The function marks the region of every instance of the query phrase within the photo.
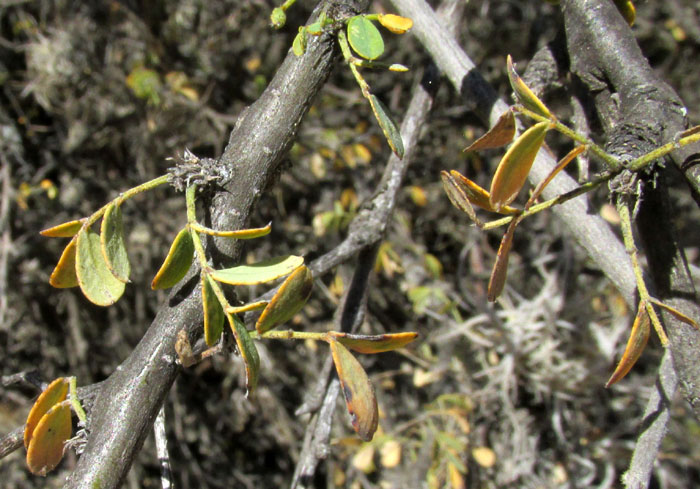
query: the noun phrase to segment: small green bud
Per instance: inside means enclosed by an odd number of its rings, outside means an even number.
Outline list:
[[[286,22],[286,15],[283,9],[279,7],[273,9],[270,17],[270,21],[273,28],[278,29],[282,28]]]

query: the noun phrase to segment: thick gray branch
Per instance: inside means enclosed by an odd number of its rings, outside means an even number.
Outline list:
[[[91,411],[90,437],[86,450],[65,486],[69,488],[117,488],[124,479],[169,390],[179,371],[173,355],[177,332],[185,327],[191,335],[200,334],[202,317],[198,279],[194,277],[172,292],[167,303],[163,305],[145,335],[132,353],[106,382]],[[327,34],[310,40],[305,55],[299,58],[290,53],[259,100],[241,114],[220,162],[230,176],[222,191],[214,196],[210,210],[213,226],[230,229],[243,227],[261,193],[271,182],[278,171],[279,162],[290,145],[301,120],[312,100],[332,69],[336,55],[333,35]],[[323,2],[324,8],[361,11],[367,7],[368,1],[340,2],[334,0]],[[220,259],[238,260],[241,249],[218,242]]]

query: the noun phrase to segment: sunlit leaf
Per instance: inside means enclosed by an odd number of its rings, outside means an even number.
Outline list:
[[[237,314],[263,309],[267,306],[269,302],[265,300],[260,300],[262,301],[258,301],[251,303],[246,304],[239,306],[227,306],[225,311],[231,314]]]
[[[417,338],[418,333],[414,332],[409,332],[374,335],[362,335],[331,331],[329,335],[346,347],[359,353],[366,354],[371,354],[391,351],[403,347]]]
[[[386,139],[392,150],[400,159],[403,158],[404,152],[404,147],[399,128],[398,127],[386,108],[383,104],[375,95],[371,94],[370,97],[370,103],[376,119],[379,124]]]
[[[494,466],[497,460],[496,454],[490,447],[476,447],[472,449],[472,456],[479,465],[486,468],[490,468]]]
[[[192,228],[198,232],[213,236],[240,239],[252,239],[264,236],[269,234],[271,230],[271,224],[266,225],[265,227],[227,231],[219,231],[197,224],[193,224]]]
[[[696,329],[700,329],[700,327],[695,320],[685,314],[684,314],[677,309],[653,298],[649,301],[661,308],[665,310],[672,315],[678,320]]]
[[[290,320],[305,304],[310,296],[313,286],[313,277],[311,272],[307,267],[302,265],[286,278],[270,301],[256,323],[256,330],[261,334],[273,328]]]
[[[443,187],[451,203],[458,209],[467,214],[472,221],[479,227],[483,227],[483,223],[477,217],[468,195],[465,190],[450,173],[442,170],[441,176]]]
[[[227,315],[229,324],[236,340],[237,346],[245,365],[246,373],[246,380],[247,394],[253,393],[257,385],[260,365],[259,356],[256,347],[245,326],[237,316],[229,314]]]
[[[524,184],[537,154],[543,142],[550,123],[543,121],[533,126],[519,136],[503,157],[500,162],[492,180],[489,201],[492,207],[498,210],[513,201]]]
[[[306,27],[306,31],[311,35],[317,36],[321,34],[322,32],[322,25],[319,19],[313,23],[307,26]]]
[[[51,382],[46,389],[42,392],[33,405],[27,418],[24,433],[24,443],[27,449],[32,438],[34,431],[42,417],[56,404],[66,399],[69,387],[69,379],[61,377]]]
[[[506,280],[509,254],[512,244],[515,229],[519,221],[516,217],[510,224],[502,239],[497,255],[496,261],[494,265],[488,286],[488,290],[487,297],[488,301],[493,302],[499,297],[503,290]]]
[[[351,352],[336,340],[329,341],[334,362],[345,398],[347,407],[353,427],[361,439],[365,441],[371,440],[378,426],[378,407],[373,387],[364,369]]]
[[[404,17],[399,16],[394,14],[378,14],[378,20],[380,24],[391,32],[395,34],[403,34],[409,30],[413,27],[413,23],[412,19]]]
[[[100,306],[108,306],[115,303],[122,295],[125,289],[125,283],[115,277],[109,269],[102,253],[100,237],[96,232],[89,228],[80,231],[77,236],[76,271],[79,285],[85,297],[93,303]]]
[[[210,276],[216,281],[234,285],[251,285],[269,282],[281,277],[287,275],[303,264],[304,260],[301,256],[287,255],[264,260],[251,265],[243,265],[231,268],[213,271]]]
[[[70,437],[72,432],[71,409],[69,401],[65,401],[52,407],[40,420],[34,432],[28,447],[26,461],[31,472],[36,475],[44,476],[59,464],[63,456],[64,444]]]
[[[374,60],[383,54],[384,50],[384,42],[381,34],[374,24],[364,16],[360,15],[350,19],[347,25],[348,41],[355,52],[362,57],[369,60]]]
[[[554,119],[554,117],[542,101],[537,97],[516,72],[510,55],[507,56],[507,71],[511,86],[515,92],[518,102],[528,109],[540,115],[549,119]]]
[[[516,130],[515,117],[512,110],[508,110],[501,115],[496,123],[490,130],[463,150],[469,152],[502,147],[506,145],[512,141]]]
[[[615,370],[606,384],[606,388],[612,385],[625,377],[637,361],[644,349],[648,341],[650,334],[650,319],[646,309],[646,305],[643,301],[639,303],[638,310],[632,328],[629,339],[622,357],[619,362]]]
[[[131,269],[126,249],[123,232],[122,214],[120,206],[113,203],[108,206],[102,219],[101,232],[100,236],[102,251],[105,261],[109,269],[116,278],[123,282],[128,282]]]
[[[525,210],[529,209],[531,205],[533,205],[546,187],[554,178],[561,171],[576,157],[587,149],[585,146],[578,146],[573,149],[563,158],[557,164],[550,172],[545,179],[540,182],[533,191],[525,206]]]
[[[151,286],[153,290],[170,288],[182,280],[191,266],[194,255],[194,246],[189,229],[186,227],[181,230],[175,238],[165,259],[163,264],[157,273],[152,282]]]
[[[212,347],[219,339],[223,331],[225,316],[222,306],[217,297],[212,287],[208,274],[202,272],[201,276],[202,280],[202,298],[204,318],[204,337],[207,345]]]
[[[77,237],[73,237],[64,250],[59,260],[50,277],[49,282],[53,287],[60,288],[68,288],[78,286],[78,279],[76,273],[76,261]]]
[[[292,49],[294,53],[297,57],[301,57],[304,53],[306,48],[306,31],[304,27],[300,27],[298,32],[293,41]]]
[[[460,188],[469,200],[471,204],[491,212],[497,212],[503,214],[514,214],[520,212],[516,208],[506,205],[497,210],[493,208],[490,202],[490,193],[471,180],[464,176],[456,170],[450,170],[450,176],[454,179],[454,184]]]
[[[622,16],[629,25],[629,26],[633,26],[635,22],[636,18],[636,8],[631,0],[614,0],[615,5]]]
[[[40,231],[40,235],[47,237],[55,237],[59,238],[64,237],[72,237],[79,232],[79,231],[86,219],[81,219],[79,220],[75,220],[60,224]]]

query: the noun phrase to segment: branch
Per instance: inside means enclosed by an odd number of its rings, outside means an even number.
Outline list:
[[[201,335],[202,314],[199,281],[191,277],[171,292],[168,302],[161,307],[155,319],[133,352],[108,379],[95,402],[89,426],[91,433],[86,449],[65,487],[70,489],[99,487],[109,489],[118,487],[124,479],[180,369],[174,358],[174,346],[178,331],[185,328],[191,336]],[[243,228],[260,194],[273,180],[279,169],[279,162],[292,143],[297,127],[316,94],[330,73],[336,56],[333,34],[325,34],[309,41],[305,55],[299,58],[290,52],[262,96],[239,117],[220,162],[229,176],[222,189],[213,197],[209,210],[213,227],[227,229]],[[240,244],[213,240],[214,260],[238,261],[241,251]],[[321,3],[313,15],[318,15],[321,8],[342,11],[359,11],[367,7],[367,0],[348,2],[329,0]]]
[[[508,104],[498,98],[493,88],[487,83],[453,37],[448,35],[431,8],[422,0],[390,0],[400,14],[414,20],[413,32],[433,58],[436,64],[479,117],[490,127],[495,123],[500,115],[508,109]],[[577,198],[554,208],[553,212],[560,218],[569,233],[586,251],[590,257],[620,292],[630,306],[635,308],[635,281],[631,266],[623,245],[600,217],[589,213],[584,199]],[[529,176],[531,182],[535,185],[544,179],[557,162],[542,149],[538,154]],[[562,171],[543,192],[545,200],[578,187],[577,182]]]

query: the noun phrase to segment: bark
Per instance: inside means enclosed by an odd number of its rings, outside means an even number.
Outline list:
[[[174,345],[178,331],[185,328],[191,336],[201,335],[202,314],[199,282],[193,272],[185,283],[174,290],[133,352],[107,380],[91,411],[89,443],[64,488],[115,488],[121,485],[180,369],[175,360]],[[228,177],[214,197],[208,210],[213,228],[236,229],[244,227],[255,204],[264,189],[272,183],[279,171],[279,163],[290,146],[303,116],[333,67],[337,54],[333,34],[328,33],[309,40],[305,56],[297,57],[290,52],[268,87],[257,102],[240,115],[224,152],[219,161]],[[331,15],[359,12],[367,8],[367,0],[348,2],[323,1],[315,11],[316,16],[322,7]],[[237,262],[241,251],[239,245],[216,241],[216,259]]]

